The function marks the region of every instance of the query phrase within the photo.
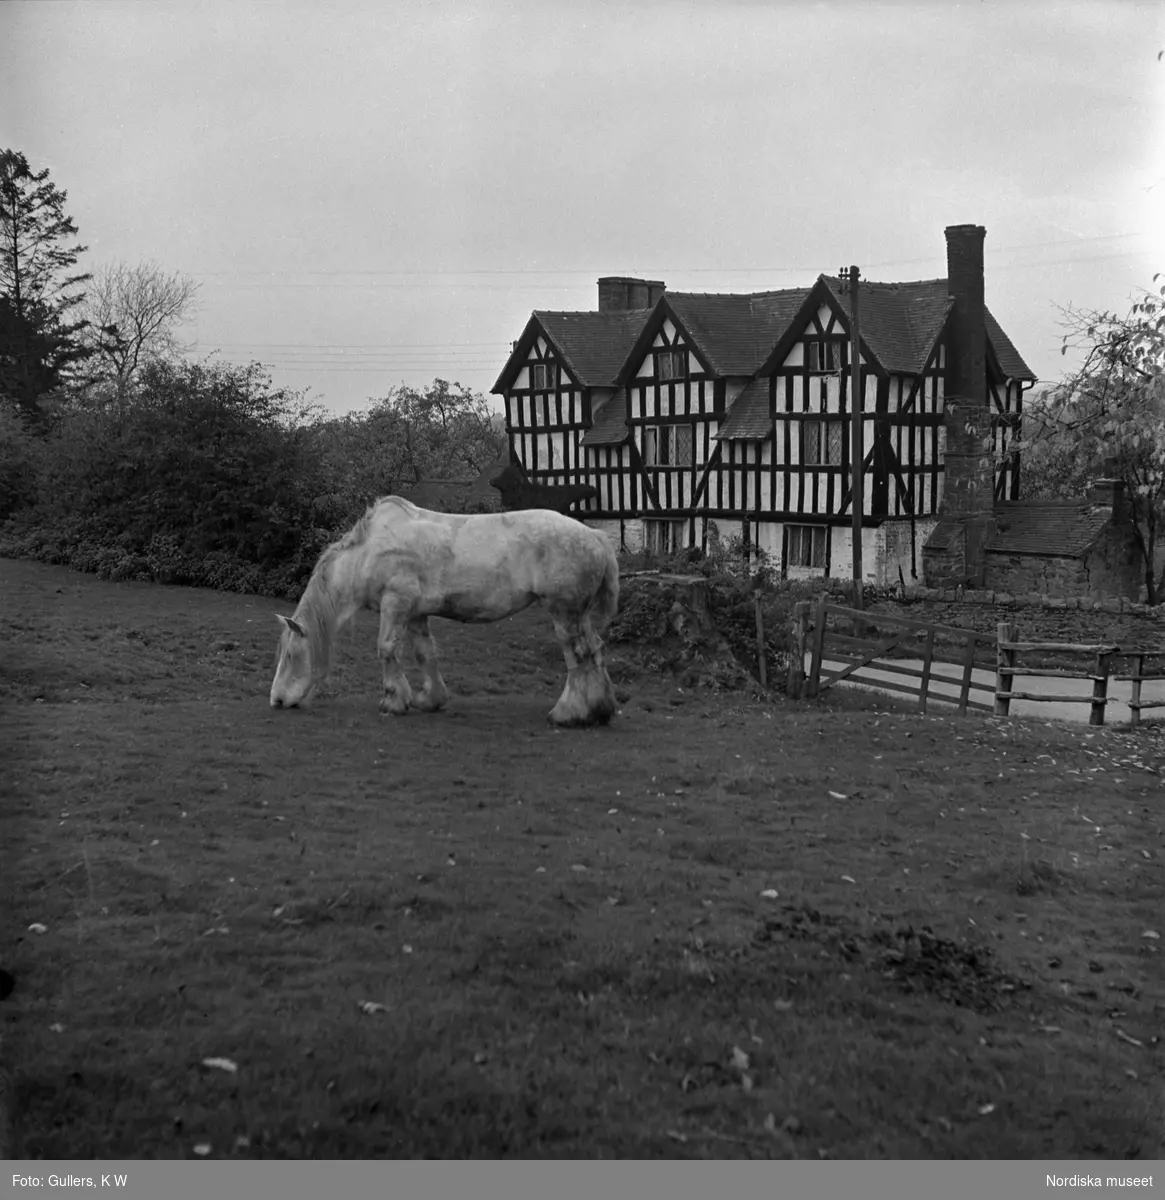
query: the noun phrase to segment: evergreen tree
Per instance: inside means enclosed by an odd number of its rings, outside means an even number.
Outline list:
[[[0,394],[15,403],[21,413],[39,423],[43,419],[42,398],[66,382],[73,367],[91,353],[79,337],[87,324],[73,312],[84,297],[81,287],[91,276],[75,270],[78,258],[87,248],[70,242],[77,235],[77,226],[64,210],[67,194],[50,181],[48,168],[34,173],[22,152],[4,149],[0,154]]]

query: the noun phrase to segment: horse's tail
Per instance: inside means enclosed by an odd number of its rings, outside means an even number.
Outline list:
[[[609,538],[605,534],[597,533],[602,542],[605,559],[604,571],[598,587],[587,607],[586,615],[596,633],[601,633],[614,617],[618,609],[619,593],[619,568],[615,550]]]

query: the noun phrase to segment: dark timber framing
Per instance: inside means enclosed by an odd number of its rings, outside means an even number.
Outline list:
[[[835,280],[822,275],[811,288],[738,296],[662,292],[651,309],[625,313],[533,314],[493,390],[503,397],[512,453],[533,483],[594,485],[600,495],[584,507],[597,520],[683,522],[686,545],[704,544],[709,520],[733,524],[756,546],[765,535],[786,566],[789,547],[788,525],[844,528],[850,524],[850,438],[830,439],[828,423],[819,430],[820,461],[801,461],[807,422],[837,422],[846,429],[852,407],[848,309]],[[945,439],[944,386],[950,305],[945,279],[903,284],[862,284],[861,400],[864,416],[864,525],[907,522],[914,545],[914,521],[937,518],[943,493]],[[1035,378],[991,319],[986,382],[996,463],[995,498],[1018,499],[1019,459],[1010,448],[1019,437],[1023,389]],[[534,388],[536,367],[549,373],[548,387]],[[826,538],[826,572],[830,567],[832,537]],[[673,536],[660,525],[656,536]]]

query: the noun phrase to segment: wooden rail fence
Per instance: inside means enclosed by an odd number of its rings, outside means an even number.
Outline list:
[[[1132,671],[1112,676],[1114,679],[1131,682],[1132,695],[1128,703],[1131,724],[1136,727],[1140,722],[1140,714],[1143,709],[1160,708],[1165,707],[1165,700],[1149,701],[1142,701],[1142,683],[1165,680],[1165,651],[1157,650],[1124,651],[1120,656],[1131,660]],[[1146,657],[1161,660],[1155,672],[1146,674],[1144,667]]]
[[[926,712],[928,699],[955,704],[960,715],[974,709],[1008,717],[1011,699],[1090,704],[1089,724],[1103,725],[1111,680],[1131,682],[1130,723],[1139,724],[1143,709],[1165,708],[1165,700],[1142,699],[1144,683],[1165,680],[1165,648],[1125,649],[1117,645],[1097,645],[1019,640],[1015,625],[1001,621],[994,636],[967,629],[834,605],[824,594],[815,603],[806,600],[795,605],[790,642],[791,651],[787,689],[788,695],[812,697],[843,680],[918,697],[919,711]],[[1016,677],[1045,677],[1091,681],[1091,694],[1045,693],[1016,690]],[[1076,666],[1044,667],[1020,665],[1019,655],[1035,652],[1088,658],[1089,662]],[[972,673],[977,668],[994,671],[993,684],[975,680]],[[935,670],[942,663],[957,668],[954,674]],[[1124,672],[1114,669],[1118,659],[1129,662]],[[920,666],[901,661],[903,657],[920,661]],[[1147,670],[1146,660],[1155,660],[1156,665]],[[938,690],[938,684],[958,692]]]
[[[831,603],[823,595],[814,606],[808,600],[795,605],[788,694],[813,696],[846,678],[918,697],[920,711],[925,712],[929,698],[955,703],[961,715],[971,708],[993,712],[992,688],[973,679],[974,668],[993,666],[994,636],[962,628],[854,609]],[[959,668],[957,676],[934,671],[935,665],[949,663]],[[888,627],[892,631],[876,639],[865,634],[867,629]],[[958,687],[957,696],[938,691],[939,683]],[[901,661],[903,656],[921,660],[921,668]],[[812,656],[808,676],[803,666],[806,651]],[[840,631],[837,619],[852,627],[852,634]],[[871,670],[892,678],[871,678]],[[826,662],[845,665],[830,670]],[[942,657],[950,651],[952,658]],[[812,632],[809,627],[812,610]]]

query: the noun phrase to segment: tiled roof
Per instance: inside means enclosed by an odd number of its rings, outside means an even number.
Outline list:
[[[769,379],[765,377],[750,380],[733,403],[717,435],[718,439],[763,440],[774,430],[769,407]]]
[[[1037,377],[1026,364],[1010,340],[989,311],[985,311],[985,323],[988,337],[1004,375],[1009,378],[1031,381],[1035,381]]]
[[[613,312],[567,312],[535,311],[535,316],[560,355],[567,363],[581,386],[606,386],[611,385],[652,310],[648,309]]]
[[[1111,518],[1111,508],[1091,505],[1083,500],[1049,502],[1018,501],[997,503],[995,507],[996,533],[986,548],[992,552],[1049,556],[1080,557],[1086,553]]]
[[[721,376],[751,376],[763,363],[809,293],[808,287],[748,294],[720,294],[665,292],[664,298],[682,322],[715,373]]]
[[[922,371],[953,305],[947,279],[939,279],[892,283],[862,280],[859,315],[862,339],[888,372],[917,373]],[[985,310],[985,330],[1005,377],[1032,380],[1036,379],[989,311]],[[841,281],[837,277],[821,276],[846,314],[851,312],[849,296],[842,293]]]
[[[610,312],[583,311],[571,312],[535,311],[518,345],[511,354],[491,391],[499,394],[509,387],[524,363],[531,327],[536,324],[548,338],[581,386],[610,386],[652,311],[651,309]]]
[[[951,551],[957,548],[964,535],[964,524],[955,518],[941,517],[926,540],[926,548],[944,552]]]
[[[584,435],[581,441],[582,446],[619,445],[625,440],[629,432],[626,423],[626,404],[625,393],[621,391],[614,394],[599,412],[591,428]]]
[[[895,283],[862,280],[860,300],[860,330],[863,339],[880,364],[889,372],[914,374],[922,371],[953,304],[945,279]],[[835,277],[821,276],[847,317],[852,312],[849,294],[843,294],[841,281]]]

